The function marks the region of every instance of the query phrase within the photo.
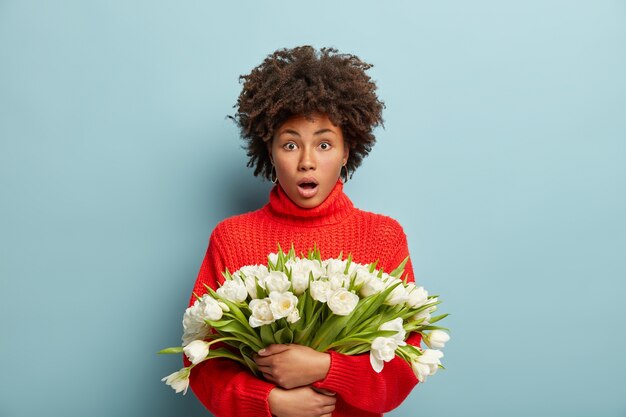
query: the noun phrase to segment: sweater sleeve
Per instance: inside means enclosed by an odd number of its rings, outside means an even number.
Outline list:
[[[218,417],[253,416],[272,417],[267,400],[270,392],[276,386],[259,379],[238,363],[225,358],[216,358],[202,362],[194,367],[190,375],[190,386],[195,395],[211,413]],[[215,289],[218,285],[218,279],[225,267],[219,248],[219,242],[214,231],[211,235],[207,251],[201,266],[193,291],[200,296],[206,292],[205,284]],[[190,362],[183,356],[184,366],[189,366]],[[193,293],[190,300],[190,305],[195,301]]]
[[[384,368],[380,373],[376,373],[373,369],[370,362],[369,353],[349,356],[331,351],[331,365],[326,378],[313,384],[316,387],[334,391],[352,406],[373,413],[385,413],[399,406],[408,395],[418,382],[410,365],[397,356],[392,361],[384,363]],[[386,271],[396,268],[409,254],[405,232],[400,231],[399,236],[400,241],[395,255],[386,264],[382,264]],[[407,343],[420,347],[421,335],[417,333],[412,333],[407,340]],[[404,269],[409,281],[414,281],[413,269],[410,257]]]

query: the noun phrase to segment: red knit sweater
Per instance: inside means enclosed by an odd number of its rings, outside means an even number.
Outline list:
[[[389,217],[356,209],[343,191],[343,183],[339,180],[324,202],[315,208],[304,209],[292,202],[279,185],[272,189],[268,204],[258,210],[228,218],[218,224],[210,236],[208,247],[194,287],[195,294],[201,295],[206,292],[203,283],[215,289],[223,279],[221,272],[227,268],[232,272],[245,265],[267,263],[267,254],[277,251],[277,244],[287,251],[293,242],[297,255],[317,245],[323,259],[351,253],[355,262],[365,264],[380,259],[378,266],[390,273],[408,254],[406,235],[398,222]],[[330,352],[331,362],[329,371],[325,379],[314,383],[315,386],[336,392],[338,396],[333,416],[340,417],[354,416],[365,417],[378,416],[397,407],[418,382],[409,365],[398,357],[385,364],[381,374],[373,371],[368,354],[351,356]],[[275,385],[257,378],[237,363],[223,357],[202,362],[191,371],[190,386],[202,403],[217,417],[271,417],[267,397]],[[409,280],[413,282],[413,269],[410,259],[405,268]],[[422,338],[414,333],[407,342],[418,346]],[[192,295],[190,305],[196,299]]]

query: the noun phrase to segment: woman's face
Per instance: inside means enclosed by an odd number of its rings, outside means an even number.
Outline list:
[[[345,145],[341,128],[332,124],[326,114],[313,113],[312,120],[308,120],[302,115],[293,116],[278,127],[268,148],[272,160],[274,164],[279,184],[294,203],[303,208],[312,208],[317,206],[325,200],[334,187],[340,175],[342,167],[348,160],[349,150]]]

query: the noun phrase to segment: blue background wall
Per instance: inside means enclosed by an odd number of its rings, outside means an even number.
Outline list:
[[[269,184],[252,176],[234,124],[226,120],[241,88],[237,80],[276,48],[306,44],[337,47],[376,65],[371,71],[386,105],[386,129],[378,129],[378,144],[345,189],[358,208],[394,216],[406,228],[418,282],[442,296],[453,336],[443,358],[447,369],[415,389],[407,401],[388,416],[626,416],[625,382],[626,253],[626,1],[344,1],[234,1],[227,4],[204,1],[1,1],[0,13],[0,416],[155,416],[206,415],[193,395],[178,396],[159,379],[180,367],[179,358],[156,356],[155,351],[179,342],[181,317],[213,227],[222,218],[261,207],[267,200]]]

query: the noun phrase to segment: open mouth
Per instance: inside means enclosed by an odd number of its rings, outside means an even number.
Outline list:
[[[311,198],[317,194],[318,182],[313,178],[303,178],[297,183],[299,193],[301,197],[306,198]]]

